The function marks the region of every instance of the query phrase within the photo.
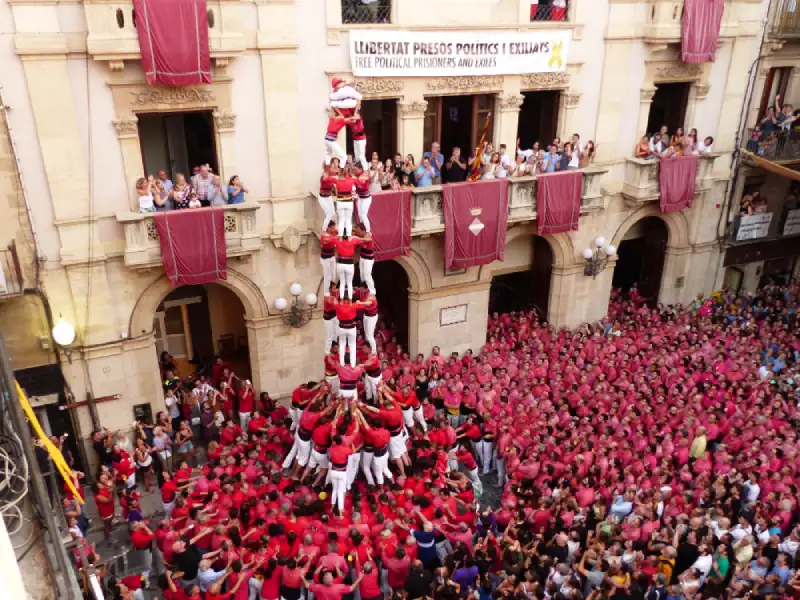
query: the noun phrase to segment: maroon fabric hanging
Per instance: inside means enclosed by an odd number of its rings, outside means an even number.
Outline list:
[[[691,208],[696,186],[696,177],[699,159],[696,155],[690,155],[661,159],[659,166],[660,199],[659,204],[662,213],[676,212],[687,208]]]
[[[184,86],[206,83],[211,83],[211,72],[208,21],[206,0],[134,0],[135,20],[139,38],[143,69],[150,85]]]
[[[536,181],[537,190],[536,195],[537,231],[541,235],[573,231],[578,231],[579,225],[581,199],[583,183],[581,171],[569,170],[557,173],[538,175]]]
[[[227,257],[224,224],[224,210],[220,208],[199,208],[155,213],[155,222],[160,242],[163,263],[166,274],[172,286],[201,284],[227,279]]]
[[[371,226],[371,234],[374,240],[375,260],[380,261],[390,260],[397,257],[410,255],[411,247],[411,190],[401,190],[399,191],[385,191],[374,193],[369,213]]]
[[[714,61],[724,8],[724,0],[685,0],[682,25],[681,52],[681,58],[684,63],[700,63]]]
[[[495,260],[503,260],[507,227],[508,209],[508,179],[495,179],[489,180],[443,185],[443,206],[445,222],[445,261],[447,270],[491,263]]]

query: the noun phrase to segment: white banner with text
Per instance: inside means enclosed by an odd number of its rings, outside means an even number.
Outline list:
[[[517,32],[406,31],[364,30],[349,31],[351,68],[354,75],[363,77],[402,76],[408,77],[502,75],[555,72],[565,71],[571,34],[568,30]]]
[[[758,214],[742,216],[740,221],[738,230],[736,236],[737,241],[756,239],[767,236],[769,231],[769,227],[773,216],[772,212],[771,213]]]
[[[800,234],[800,209],[788,210],[786,221],[784,225],[783,232],[784,236]]]

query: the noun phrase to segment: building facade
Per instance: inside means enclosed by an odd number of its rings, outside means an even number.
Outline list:
[[[419,188],[412,193],[412,251],[410,256],[375,266],[379,290],[389,290],[397,333],[410,352],[477,350],[485,341],[486,317],[494,298],[513,296],[519,290],[557,326],[575,326],[604,317],[612,286],[637,284],[662,303],[685,302],[712,291],[722,277],[724,215],[738,120],[767,15],[768,0],[726,0],[715,62],[688,65],[679,60],[683,0],[570,0],[562,11],[546,1],[532,14],[530,0],[381,0],[368,10],[354,0],[208,0],[212,83],[182,88],[148,86],[143,73],[132,2],[121,0],[0,0],[0,80],[5,128],[0,133],[0,194],[11,217],[0,222],[0,245],[15,249],[4,270],[10,292],[0,301],[0,327],[11,350],[13,363],[55,430],[73,427],[83,439],[95,427],[128,428],[133,419],[164,409],[158,355],[167,349],[189,370],[196,355],[225,354],[251,376],[255,388],[283,398],[300,382],[320,378],[323,353],[321,311],[315,310],[305,327],[290,327],[273,304],[296,282],[321,296],[318,234],[322,217],[316,201],[331,79],[345,77],[363,94],[369,153],[420,155],[439,140],[447,157],[451,145],[474,147],[487,113],[492,112],[490,139],[509,148],[576,134],[597,144],[596,162],[585,169],[579,232],[537,236],[535,177],[516,178],[509,184],[509,224],[504,261],[451,273],[444,268],[441,187]],[[171,176],[207,162],[226,180],[237,174],[248,188],[246,203],[229,207],[225,219],[229,279],[197,288],[172,289],[165,277],[153,217],[136,212],[135,180],[163,169]],[[442,30],[477,38],[486,33],[567,32],[570,41],[562,70],[511,75],[425,76],[424,72],[361,77],[351,70],[350,40],[356,31],[412,32],[433,41]],[[701,157],[693,206],[683,212],[660,213],[657,163],[632,157],[638,139],[663,124],[715,137],[714,153]],[[621,250],[597,276],[586,275],[582,252],[600,235]],[[55,347],[49,331],[60,317],[74,325],[78,337],[69,349]]]

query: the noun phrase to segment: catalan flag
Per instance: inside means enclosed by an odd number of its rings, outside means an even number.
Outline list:
[[[470,173],[468,177],[468,181],[477,181],[481,175],[481,162],[485,147],[491,116],[491,112],[487,113],[487,114],[479,144],[476,150],[476,154]]]

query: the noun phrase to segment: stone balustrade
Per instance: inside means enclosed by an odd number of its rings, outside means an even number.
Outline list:
[[[155,213],[118,213],[117,220],[124,225],[125,241],[124,259],[126,266],[133,268],[149,268],[158,267],[162,264],[159,238],[155,223]],[[255,213],[259,208],[258,203],[245,203],[225,206],[224,224],[227,253],[228,258],[248,255],[261,249],[261,237],[256,228],[256,218]]]
[[[630,206],[635,206],[658,200],[660,195],[659,176],[659,159],[626,158],[625,171],[622,193],[625,202]],[[696,193],[701,193],[710,188],[714,162],[720,153],[699,154],[696,187]]]
[[[428,186],[412,190],[412,235],[425,235],[444,231],[444,218],[442,204],[442,186]],[[509,177],[508,200],[509,223],[536,220],[536,176]],[[608,170],[596,167],[583,168],[583,186],[581,202],[581,215],[603,207],[603,198],[600,188],[600,179]]]

